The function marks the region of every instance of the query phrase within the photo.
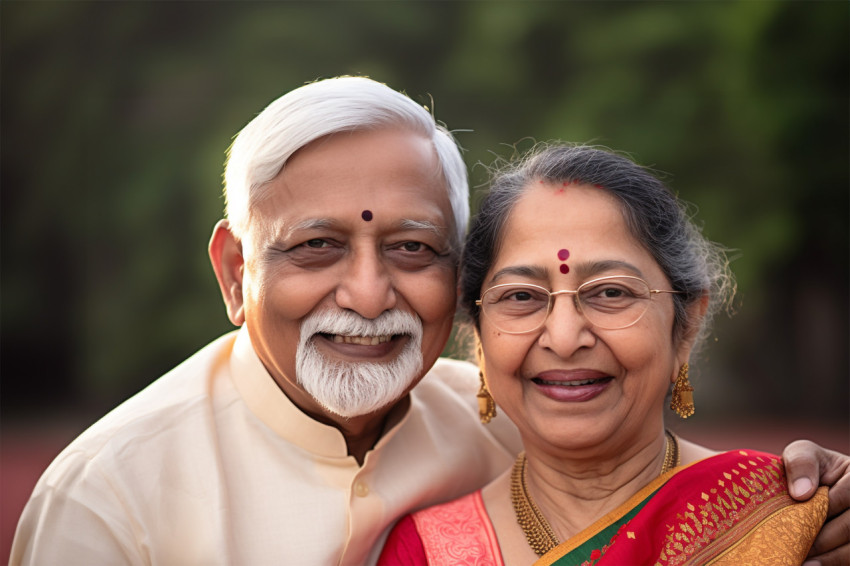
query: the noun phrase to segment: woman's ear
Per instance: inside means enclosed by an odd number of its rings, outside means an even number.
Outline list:
[[[230,321],[237,326],[241,326],[245,320],[242,287],[244,268],[244,260],[241,241],[233,233],[228,220],[221,220],[215,225],[208,249],[210,258],[222,295]]]
[[[699,299],[691,303],[687,308],[687,319],[691,322],[681,332],[677,349],[679,366],[687,362],[698,338],[702,323],[708,308],[710,299],[708,292],[704,292]]]

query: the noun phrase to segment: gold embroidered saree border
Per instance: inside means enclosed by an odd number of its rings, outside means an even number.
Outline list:
[[[782,514],[793,513],[797,515],[796,525],[800,531],[806,531],[799,547],[795,549],[797,554],[792,560],[795,565],[804,559],[825,518],[828,505],[828,488],[822,485],[812,498],[804,502],[797,502],[787,494],[776,498],[766,505],[755,514],[720,537],[708,548],[689,559],[685,565],[741,564],[741,547],[750,546],[755,533],[761,530],[766,531],[759,534],[772,540],[779,535],[784,534],[775,523]],[[802,513],[807,513],[813,520],[808,526],[800,518]],[[724,548],[711,548],[715,546],[722,547],[731,538],[733,542]],[[775,550],[776,545],[772,543],[771,548]],[[749,548],[742,552],[753,552]],[[765,554],[761,554],[761,558],[766,558]],[[801,543],[806,540],[806,544]]]

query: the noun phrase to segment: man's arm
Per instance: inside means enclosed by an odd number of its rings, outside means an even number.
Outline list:
[[[819,563],[823,566],[836,566],[850,564],[850,456],[825,449],[805,439],[789,444],[783,452],[789,491],[792,497],[802,501],[811,497],[819,485],[829,486],[827,521],[814,543],[804,566]]]
[[[13,566],[52,564],[114,564],[141,565],[147,561],[140,551],[134,531],[133,521],[129,518],[123,499],[114,489],[114,474],[104,473],[85,451],[68,448],[62,452],[41,477],[23,511],[14,537],[9,564]]]

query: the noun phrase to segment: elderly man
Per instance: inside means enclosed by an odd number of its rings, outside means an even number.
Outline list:
[[[511,425],[497,417],[486,428],[477,421],[477,371],[469,364],[439,358],[452,329],[459,250],[469,214],[466,171],[454,139],[425,110],[405,96],[369,79],[348,77],[317,82],[295,90],[275,101],[242,130],[231,148],[225,175],[228,219],[216,225],[208,250],[231,321],[241,329],[218,339],[92,426],[59,455],[39,482],[22,516],[12,553],[12,564],[372,564],[388,528],[402,513],[477,489],[511,464],[520,445]],[[806,445],[797,469],[817,483],[818,465],[829,453]],[[837,462],[824,466],[839,476]]]

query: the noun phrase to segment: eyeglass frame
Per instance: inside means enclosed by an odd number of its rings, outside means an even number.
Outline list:
[[[527,334],[537,331],[545,325],[554,307],[554,298],[558,295],[573,295],[573,303],[578,313],[592,326],[605,330],[620,330],[628,328],[639,322],[649,309],[649,304],[636,320],[625,326],[614,328],[604,328],[592,322],[583,311],[577,296],[583,287],[602,281],[617,279],[631,279],[639,281],[646,285],[650,296],[647,300],[651,303],[652,296],[659,293],[674,294],[685,294],[681,291],[669,290],[651,289],[648,282],[639,277],[627,275],[612,275],[601,277],[584,282],[574,290],[567,290],[552,291],[540,285],[523,283],[506,283],[494,285],[485,290],[474,303],[480,310],[482,315],[486,316],[483,306],[483,297],[492,290],[497,288],[515,286],[536,288],[546,292],[548,296],[548,300],[546,314],[539,325],[529,330],[519,331],[507,331],[497,327],[500,332],[513,335]]]

